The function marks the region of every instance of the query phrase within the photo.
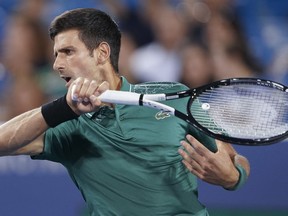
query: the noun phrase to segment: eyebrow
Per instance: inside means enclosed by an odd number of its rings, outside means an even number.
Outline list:
[[[61,48],[59,50],[54,52],[54,56],[57,57],[58,53],[65,53],[67,51],[74,50],[76,49],[72,46],[69,46]]]

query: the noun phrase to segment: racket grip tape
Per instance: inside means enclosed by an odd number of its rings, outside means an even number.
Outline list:
[[[243,186],[246,182],[248,178],[246,177],[248,177],[246,172],[244,168],[239,164],[236,164],[235,166],[239,173],[239,177],[238,181],[235,186],[234,186],[231,188],[223,188],[230,191],[234,191],[237,190]]]
[[[143,100],[144,94],[140,94],[139,101],[139,105],[142,106],[143,106]]]
[[[41,107],[41,112],[44,119],[49,127],[55,127],[60,124],[66,121],[78,118],[79,117],[70,107],[67,103],[66,99],[66,95],[64,96],[59,98],[49,103],[45,104]]]

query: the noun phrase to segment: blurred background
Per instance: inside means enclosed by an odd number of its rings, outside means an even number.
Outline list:
[[[255,77],[271,79],[288,85],[288,0],[112,0],[94,0],[76,1],[54,0],[0,0],[0,121],[5,121],[23,112],[59,97],[66,91],[64,83],[52,69],[53,55],[51,42],[48,36],[48,25],[53,18],[66,10],[81,7],[94,7],[108,12],[119,24],[123,34],[119,68],[121,73],[132,83],[148,81],[180,81],[192,88],[220,79],[232,77]],[[77,216],[86,215],[84,201],[62,166],[46,161],[33,161],[28,157],[0,157],[0,215],[9,216],[21,215],[26,216]],[[251,176],[245,186],[238,191],[232,192],[199,181],[200,200],[210,209],[211,216],[288,216],[288,144],[286,140],[276,145],[257,147],[234,147],[249,159],[251,164]]]

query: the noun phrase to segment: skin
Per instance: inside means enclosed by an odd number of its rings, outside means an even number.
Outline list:
[[[211,184],[220,185],[227,189],[231,188],[236,184],[239,177],[239,173],[235,167],[235,164],[240,164],[246,171],[247,175],[251,174],[250,173],[250,168],[249,163],[247,159],[241,155],[239,155],[231,145],[218,140],[215,141],[219,150],[215,153],[208,150],[204,145],[199,142],[191,135],[186,136],[187,141],[181,141],[181,144],[185,150],[181,149],[178,150],[179,154],[183,157],[183,162],[187,169],[195,175],[200,179],[207,182]]]
[[[92,56],[89,51],[79,39],[77,30],[68,30],[57,35],[54,40],[54,51],[55,61],[53,66],[54,70],[59,72],[60,77],[66,80],[67,94],[66,99],[68,104],[75,113],[79,114],[95,111],[101,105],[101,101],[96,97],[108,89],[116,90],[120,89],[121,79],[113,69],[110,62],[110,48],[108,44],[103,41],[93,52]],[[213,153],[208,150],[191,135],[187,135],[186,139],[181,142],[183,149],[179,148],[179,153],[183,158],[183,163],[191,172],[204,181],[227,188],[233,187],[238,182],[239,174],[234,165],[237,163],[242,165],[245,168],[248,175],[250,171],[249,164],[246,158],[238,154],[230,144],[217,141],[218,153]],[[41,154],[44,146],[42,134],[49,128],[44,119],[41,113],[41,108],[37,108],[20,115],[0,126],[0,156],[24,154],[29,155]],[[76,101],[72,100],[72,88],[73,90],[73,97],[78,99]]]

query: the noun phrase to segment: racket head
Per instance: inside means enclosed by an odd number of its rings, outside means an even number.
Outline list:
[[[288,136],[288,98],[287,87],[279,83],[267,80],[255,78],[234,78],[217,81],[212,83],[195,89],[188,102],[187,107],[188,118],[191,124],[208,135],[228,143],[253,146],[274,144],[284,139]]]

